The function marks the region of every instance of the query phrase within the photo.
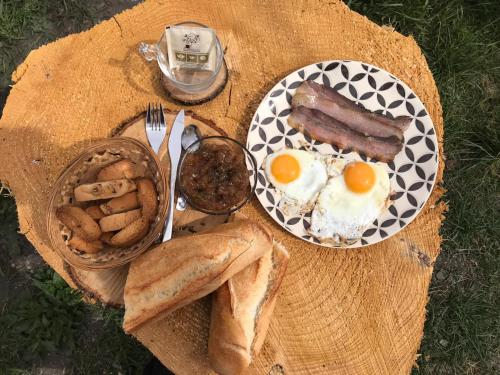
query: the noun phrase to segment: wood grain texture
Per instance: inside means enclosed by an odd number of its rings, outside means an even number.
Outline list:
[[[180,90],[176,87],[163,75],[161,77],[161,82],[165,91],[165,95],[172,101],[180,105],[185,105],[189,106],[202,104],[212,100],[223,91],[228,81],[228,71],[226,63],[224,62],[213,83],[209,88],[196,93],[187,93]]]
[[[71,283],[61,260],[50,248],[44,222],[48,192],[65,165],[93,140],[108,136],[113,128],[143,110],[149,101],[164,99],[156,65],[145,62],[137,52],[138,42],[155,42],[165,25],[192,19],[215,28],[223,45],[230,74],[229,81],[223,92],[211,102],[193,108],[199,114],[214,121],[230,135],[244,142],[251,118],[263,96],[278,80],[297,68],[319,61],[333,59],[362,60],[385,69],[408,84],[422,100],[434,122],[442,156],[443,122],[438,93],[425,59],[413,38],[400,35],[389,28],[379,27],[337,1],[209,1],[158,0],[145,2],[83,33],[69,36],[32,52],[13,74],[14,85],[0,121],[0,179],[11,188],[16,198],[21,230],[53,268]],[[407,374],[414,363],[421,339],[433,263],[440,250],[439,229],[446,206],[440,201],[443,161],[441,157],[436,187],[418,218],[397,235],[379,244],[356,250],[334,250],[311,245],[289,235],[269,218],[256,199],[243,209],[245,215],[268,224],[278,240],[286,245],[291,257],[264,348],[247,374]],[[209,302],[204,298],[161,321],[162,327],[144,327],[137,337],[173,371],[179,374],[207,374],[206,346],[208,330]]]

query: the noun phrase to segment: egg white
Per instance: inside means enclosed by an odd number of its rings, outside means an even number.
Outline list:
[[[330,163],[325,160],[328,158],[316,152],[293,149],[283,149],[269,155],[264,162],[264,169],[267,177],[271,184],[282,194],[279,207],[288,215],[310,212],[320,191],[327,184]],[[277,180],[273,175],[271,169],[272,163],[276,157],[285,154],[289,155],[297,161],[300,167],[300,172],[298,178],[288,183],[283,183]]]
[[[390,192],[390,184],[387,172],[382,165],[371,163],[369,165],[373,168],[376,177],[374,186],[367,193],[356,193],[349,190],[345,182],[343,174],[331,178],[323,189],[319,195],[312,213],[311,220],[311,225],[309,232],[322,241],[334,242],[332,243],[359,239],[366,228],[370,224],[378,217],[386,206]]]

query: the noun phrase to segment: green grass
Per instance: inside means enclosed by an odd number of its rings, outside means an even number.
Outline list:
[[[10,82],[10,73],[25,57],[30,50],[71,32],[76,32],[91,26],[97,18],[95,4],[99,1],[61,0],[0,0],[0,87],[4,87]]]
[[[441,96],[445,123],[445,154],[447,158],[445,174],[445,186],[448,191],[444,197],[450,208],[442,230],[443,240],[442,252],[437,262],[431,287],[425,333],[416,374],[491,374],[500,372],[500,250],[500,192],[498,183],[500,175],[500,145],[499,141],[500,111],[500,41],[500,1],[452,1],[347,2],[350,6],[379,24],[389,24],[406,35],[411,34],[422,48],[435,78]]]
[[[2,304],[2,313],[0,317],[0,373],[26,373],[32,363],[40,363],[48,353],[56,353],[70,360],[72,373],[77,374],[111,374],[118,373],[141,374],[145,363],[151,358],[151,354],[131,337],[124,334],[122,329],[123,311],[84,304],[80,294],[71,289],[61,277],[47,267],[40,267],[30,276],[30,285],[17,285],[18,290],[6,303]]]
[[[412,34],[424,52],[440,92],[445,122],[445,153],[446,157],[445,186],[448,190],[444,198],[450,208],[442,229],[443,241],[442,252],[436,264],[431,285],[425,333],[415,374],[500,374],[500,188],[500,144],[499,139],[500,113],[500,1],[447,1],[347,1],[349,6],[379,24],[387,24],[406,35]],[[34,360],[23,358],[22,346],[35,345],[41,357],[54,345],[57,353],[73,346],[69,353],[73,372],[84,374],[138,372],[149,357],[146,351],[132,339],[124,335],[120,328],[121,313],[81,304],[77,301],[67,306],[64,301],[74,301],[78,298],[55,276],[45,269],[41,278],[13,270],[8,262],[27,251],[16,231],[17,225],[13,202],[10,198],[0,198],[0,249],[10,254],[0,262],[0,282],[5,279],[14,285],[20,281],[27,292],[1,303],[1,320],[14,319],[10,324],[25,321],[31,327],[40,315],[35,313],[44,300],[61,299],[51,307],[58,311],[61,322],[55,323],[47,318],[48,330],[42,332],[38,326],[14,337],[0,321],[0,370],[30,369]],[[96,1],[0,0],[0,84],[8,82],[10,72],[29,50],[42,42],[92,23],[100,16],[96,10]],[[57,331],[69,326],[69,333],[60,337]],[[80,327],[88,325],[95,327],[90,334]]]
[[[33,288],[23,288],[0,317],[0,335],[2,339],[0,347],[0,369],[12,366],[17,367],[23,367],[24,363],[32,361],[38,357],[54,351],[58,348],[74,349],[78,333],[85,315],[85,312],[81,296],[69,288],[62,278],[51,270],[43,268],[36,271],[31,280]]]
[[[0,197],[0,253],[4,256],[0,257],[0,374],[29,374],[33,368],[43,367],[47,353],[55,354],[70,363],[71,372],[75,374],[141,374],[144,366],[151,358],[151,354],[134,339],[123,332],[122,327],[123,311],[94,305],[88,305],[82,302],[81,295],[69,287],[63,279],[47,266],[37,267],[32,271],[12,266],[11,261],[22,259],[33,252],[16,232],[17,222],[14,201],[3,193]]]
[[[88,306],[89,314],[94,320],[92,334],[88,334],[81,337],[78,341],[79,349],[73,351],[72,362],[72,370],[75,375],[100,374],[142,374],[144,366],[151,358],[150,352],[139,344],[135,339],[130,336],[125,335],[122,328],[123,316],[123,310],[107,309],[97,306]]]

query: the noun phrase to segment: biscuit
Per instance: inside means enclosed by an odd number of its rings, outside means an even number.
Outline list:
[[[143,217],[141,217],[124,228],[111,238],[111,244],[114,246],[129,246],[137,242],[143,238],[148,232],[149,228],[149,220]]]
[[[56,217],[73,232],[73,235],[81,238],[87,241],[93,241],[98,239],[101,234],[101,231],[99,226],[88,213],[79,207],[71,206],[61,206],[56,211]]]
[[[74,189],[74,193],[76,201],[87,201],[105,199],[119,197],[129,192],[136,190],[136,185],[132,180],[126,179],[119,179],[110,181],[82,184]]]
[[[138,208],[139,204],[136,192],[130,192],[120,197],[114,198],[107,202],[100,205],[100,210],[106,215],[110,215],[120,213],[134,209]]]
[[[111,245],[112,245],[111,240],[111,238],[117,233],[115,232],[105,232],[100,236],[100,240],[106,244]]]
[[[100,240],[88,241],[85,240],[77,236],[74,236],[69,240],[68,244],[72,247],[80,251],[91,254],[95,254],[103,249],[103,244]]]
[[[120,230],[127,226],[129,224],[141,217],[141,212],[140,208],[135,210],[129,211],[117,214],[106,216],[99,221],[99,225],[102,232],[108,232]]]
[[[137,181],[136,185],[138,190],[137,194],[138,200],[142,210],[142,216],[148,220],[153,221],[157,213],[158,205],[158,198],[154,184],[150,179],[145,179],[145,178]]]
[[[105,167],[98,173],[97,178],[98,182],[114,180],[121,179],[133,179],[139,177],[143,177],[145,170],[145,166],[135,163],[128,159],[124,159],[119,161]]]
[[[104,217],[105,215],[98,206],[91,206],[87,208],[86,207],[85,212],[88,214],[95,220],[97,220],[97,221]]]

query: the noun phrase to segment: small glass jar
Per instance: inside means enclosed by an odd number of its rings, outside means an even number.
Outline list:
[[[231,138],[223,136],[209,136],[200,139],[189,146],[180,161],[178,170],[177,181],[177,185],[182,196],[184,196],[188,204],[193,208],[199,211],[212,215],[226,215],[238,210],[248,203],[254,194],[257,182],[257,163],[255,157],[239,142]],[[240,172],[247,175],[246,181],[242,186],[238,186],[241,193],[237,200],[230,202],[218,209],[211,207],[210,198],[206,196],[202,197],[194,196],[189,193],[194,189],[185,185],[186,180],[200,182],[200,179],[207,180],[201,176],[185,179],[187,161],[193,153],[205,152],[204,147],[208,146],[213,150],[219,148],[224,148],[237,158],[241,158]],[[225,166],[220,165],[210,171],[214,174],[223,175],[234,173],[234,170],[224,170]],[[231,185],[222,186],[218,185],[217,188],[231,188]],[[201,167],[206,177],[208,168]],[[212,154],[208,156],[213,159],[214,155]],[[233,163],[232,167],[236,166]],[[228,184],[232,183],[227,181]]]

